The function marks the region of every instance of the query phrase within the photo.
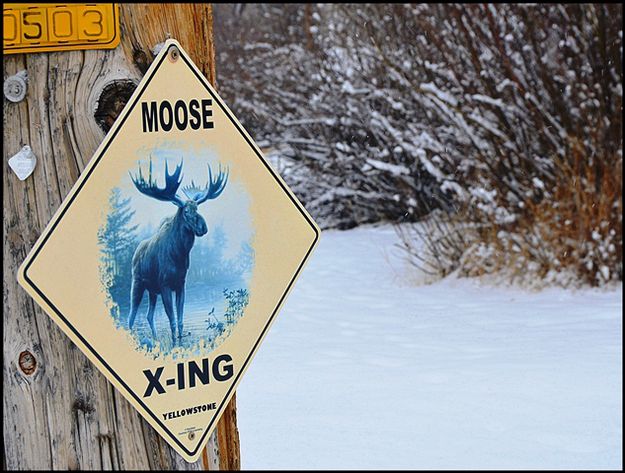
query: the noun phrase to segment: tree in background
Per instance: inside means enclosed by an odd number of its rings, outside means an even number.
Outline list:
[[[564,285],[580,281],[595,285],[622,278],[622,11],[619,5],[257,5],[216,7],[220,84],[225,97],[264,146],[275,165],[322,226],[345,228],[370,221],[419,221],[418,225],[397,227],[412,262],[438,277],[455,271],[464,276],[504,271],[513,279],[546,281]]]
[[[131,198],[122,198],[120,188],[114,187],[111,191],[109,199],[109,211],[107,215],[105,224],[101,227],[98,233],[98,242],[101,248],[101,271],[103,282],[114,302],[119,305],[124,306],[128,305],[131,281],[131,267],[132,257],[138,242],[137,237],[137,225],[132,225],[131,222],[135,213],[130,206]]]
[[[221,225],[217,225],[211,229],[206,237],[198,239],[191,253],[187,281],[189,287],[199,284],[203,287],[207,285],[219,286],[220,291],[223,285],[240,285],[244,279],[249,276],[253,268],[255,253],[249,243],[243,242],[236,255],[228,257],[224,254],[228,241],[226,233]]]

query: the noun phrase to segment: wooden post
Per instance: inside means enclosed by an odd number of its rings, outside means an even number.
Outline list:
[[[202,4],[125,4],[120,7],[121,43],[117,49],[12,55],[4,57],[4,79],[24,69],[28,74],[28,91],[25,99],[17,104],[4,99],[4,190],[3,194],[4,344],[3,368],[4,402],[3,436],[4,442],[3,469],[239,469],[239,448],[234,396],[201,458],[196,464],[188,464],[153,430],[16,283],[16,270],[92,155],[154,57],[153,49],[169,37],[178,39],[198,66],[214,85],[215,76],[211,5]],[[39,161],[34,172],[26,181],[19,181],[7,164],[7,159],[28,143]]]

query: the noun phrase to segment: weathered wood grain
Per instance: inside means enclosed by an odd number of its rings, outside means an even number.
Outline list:
[[[94,118],[101,92],[111,81],[125,79],[138,83],[154,57],[153,48],[170,37],[178,39],[211,82],[215,80],[211,6],[203,4],[126,4],[121,6],[122,45],[112,51],[79,51],[5,56],[4,61],[4,79],[23,69],[29,73],[27,98],[18,104],[3,100],[4,145],[3,292],[4,467],[8,469],[173,469],[190,470],[240,467],[234,397],[200,461],[189,465],[170,448],[26,294],[16,283],[16,270],[105,135]],[[18,181],[6,161],[25,144],[29,144],[39,161],[33,175],[23,182]]]
[[[217,438],[219,447],[220,459],[220,469],[227,470],[240,470],[240,448],[235,405],[236,401],[236,393],[231,399],[232,408],[226,409],[220,420],[217,431]]]

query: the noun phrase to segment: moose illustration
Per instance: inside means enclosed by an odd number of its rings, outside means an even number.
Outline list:
[[[132,260],[131,308],[129,318],[129,328],[132,329],[144,293],[147,289],[149,296],[149,305],[147,317],[154,338],[156,339],[154,316],[157,297],[160,293],[164,308],[170,322],[173,344],[176,345],[176,320],[174,312],[173,299],[174,292],[176,297],[177,324],[178,340],[182,338],[186,274],[189,267],[189,255],[194,243],[195,237],[200,237],[206,234],[208,230],[205,220],[198,212],[198,206],[208,200],[215,199],[221,195],[227,183],[229,171],[223,172],[220,163],[218,175],[214,181],[211,169],[208,164],[208,184],[203,188],[198,188],[192,180],[190,185],[181,189],[188,200],[183,200],[176,194],[182,182],[182,170],[183,162],[177,165],[173,173],[169,174],[167,160],[165,164],[165,187],[159,187],[152,177],[152,160],[150,159],[147,181],[143,176],[140,165],[138,173],[134,176],[130,174],[131,179],[138,191],[147,196],[161,201],[170,202],[178,207],[176,214],[165,219],[152,237],[141,242],[134,253]]]

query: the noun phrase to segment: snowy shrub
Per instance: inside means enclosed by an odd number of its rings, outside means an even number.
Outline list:
[[[344,40],[346,22],[350,21],[336,5],[315,6],[309,5],[255,5],[242,9],[230,5],[216,7],[216,31],[218,58],[218,85],[229,104],[258,140],[287,182],[322,227],[348,228],[363,223],[387,220],[413,219],[448,202],[437,181],[437,157],[431,163],[427,155],[430,146],[438,146],[420,125],[424,114],[386,78],[387,73],[371,46],[357,46]],[[242,33],[233,42],[231,34],[233,29]]]
[[[518,5],[411,7],[417,39],[427,37],[432,41],[416,41],[420,46],[412,52],[425,66],[402,75],[432,95],[431,135],[442,136],[437,130],[454,130],[444,138],[446,168],[455,170],[442,185],[457,191],[456,212],[433,215],[427,226],[416,230],[428,243],[420,256],[428,270],[444,275],[457,269],[461,275],[476,275],[504,271],[517,280],[532,284],[536,280],[566,285],[577,280],[595,285],[622,278],[622,10],[620,6],[595,5],[540,6]],[[400,44],[385,44],[389,63],[400,63],[392,58]],[[403,229],[404,242],[408,252],[415,243]],[[428,77],[427,70],[439,71]]]
[[[268,153],[281,174],[323,227],[347,228],[357,224],[384,220],[395,222],[423,220],[413,227],[400,226],[405,248],[416,264],[434,274],[478,275],[503,271],[526,282],[538,279],[566,285],[574,279],[597,285],[622,276],[622,7],[618,5],[381,5],[233,5],[215,7],[219,85],[227,100]]]

